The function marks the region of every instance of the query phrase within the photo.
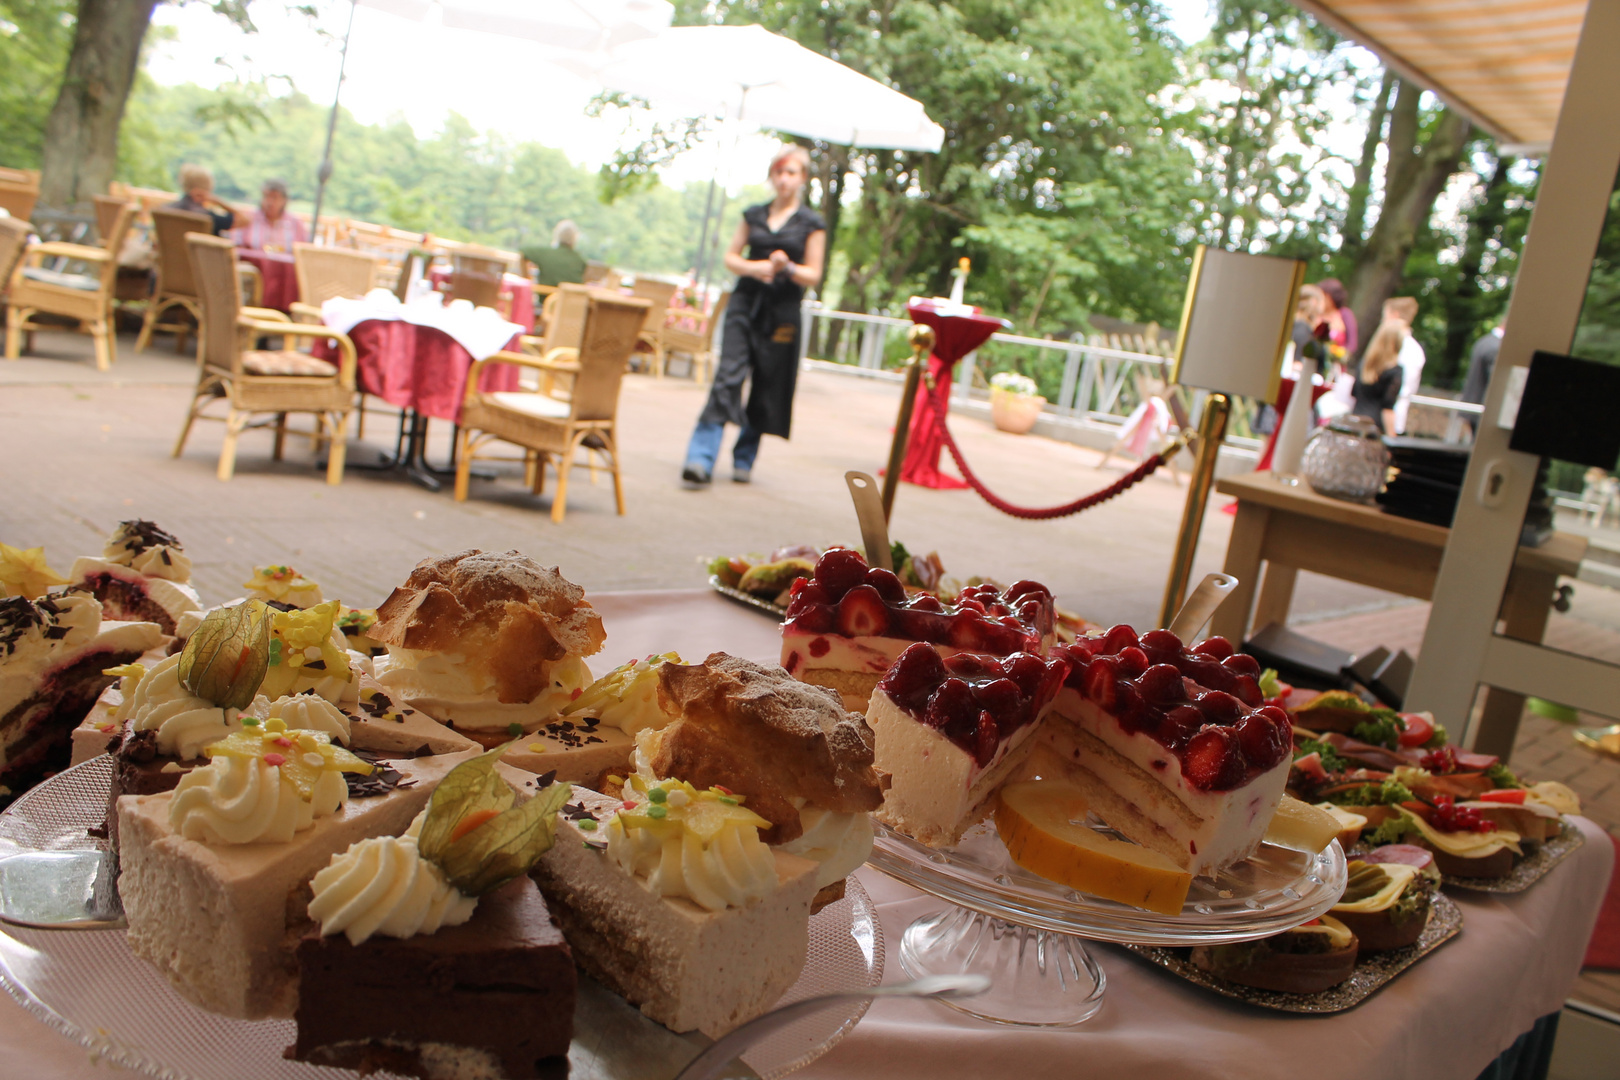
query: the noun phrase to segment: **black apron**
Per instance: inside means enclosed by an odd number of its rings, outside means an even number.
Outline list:
[[[789,438],[798,364],[804,290],[785,272],[769,285],[754,278],[740,278],[725,314],[721,353],[711,392],[698,422],[746,424],[761,433]],[[809,235],[826,227],[820,215],[802,205],[776,232],[768,228],[769,203],[747,208],[742,216],[749,229],[749,260],[765,260],[776,250],[783,250],[794,264],[802,264]],[[746,409],[743,405],[744,384],[750,384]]]

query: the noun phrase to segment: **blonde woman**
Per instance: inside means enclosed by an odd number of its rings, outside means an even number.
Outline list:
[[[205,166],[189,163],[181,166],[178,177],[182,193],[181,197],[166,208],[205,214],[212,219],[214,235],[219,236],[245,224],[232,208],[213,195],[213,175]]]
[[[806,289],[820,282],[825,258],[826,226],[820,215],[802,204],[810,163],[809,153],[800,145],[783,145],[770,162],[769,177],[775,196],[772,201],[747,208],[724,258],[725,266],[740,277],[725,314],[722,350],[711,392],[687,448],[681,479],[689,488],[700,489],[710,484],[727,422],[741,428],[733,448],[732,480],[748,484],[763,434],[788,438],[797,371],[802,298]],[[743,404],[743,384],[751,384],[746,409]]]
[[[1403,372],[1398,361],[1408,331],[1403,323],[1387,320],[1381,324],[1369,344],[1362,360],[1359,376],[1352,389],[1353,413],[1373,420],[1383,434],[1392,434],[1396,431],[1394,408],[1400,393]]]

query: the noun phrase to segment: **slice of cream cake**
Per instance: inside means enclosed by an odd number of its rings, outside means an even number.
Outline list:
[[[758,836],[764,820],[746,810],[735,797],[670,779],[651,784],[631,776],[622,801],[576,786],[573,800],[561,811],[556,844],[531,871],[581,968],[652,1018],[678,1032],[696,1030],[715,1038],[768,1010],[799,977],[807,956],[810,903],[816,891],[817,863],[771,850]]]
[[[942,659],[931,646],[918,642],[907,649],[877,685],[866,717],[875,737],[875,768],[890,775],[890,785],[876,818],[930,847],[954,846],[965,831],[993,812],[996,790],[1019,768],[1034,746],[1034,736],[1060,688],[1068,665],[1023,652],[1003,659],[964,653]]]

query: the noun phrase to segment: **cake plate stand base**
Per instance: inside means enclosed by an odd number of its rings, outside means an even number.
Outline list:
[[[985,1021],[1022,1027],[1059,1028],[1082,1024],[1101,1008],[1106,978],[1081,939],[1072,935],[1025,927],[954,905],[914,921],[903,934],[898,955],[904,971],[913,979],[933,975],[978,974],[991,979],[990,991],[964,1000],[940,1000],[941,1004]]]

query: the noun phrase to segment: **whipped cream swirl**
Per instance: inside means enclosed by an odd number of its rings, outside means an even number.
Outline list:
[[[347,802],[347,785],[341,773],[330,769],[320,775],[309,800],[302,799],[292,781],[282,776],[280,767],[267,764],[263,759],[221,754],[212,758],[208,766],[191,770],[181,778],[169,806],[169,824],[181,837],[208,844],[289,843],[296,833],[312,826],[315,818],[333,814]]]
[[[621,817],[616,815],[609,824],[607,855],[640,881],[654,894],[666,897],[682,897],[709,911],[745,906],[771,894],[779,884],[773,851],[760,840],[756,827],[736,825],[727,827],[706,844],[692,832],[678,827],[670,829],[626,828]]]
[[[804,831],[798,839],[776,846],[776,850],[818,862],[820,866],[816,881],[818,890],[843,879],[866,861],[874,845],[874,832],[869,815],[862,813],[838,813],[800,805],[799,812]]]
[[[417,843],[426,811],[421,812],[403,836],[369,838],[353,844],[313,877],[312,885],[314,897],[308,908],[310,917],[319,924],[322,937],[342,933],[356,946],[376,934],[398,938],[434,933],[439,927],[460,925],[471,919],[478,898],[464,895],[445,879],[441,868],[420,856]]]
[[[163,659],[142,677],[123,706],[123,715],[132,719],[134,731],[155,731],[159,753],[189,760],[199,757],[206,747],[243,728],[240,710],[224,708],[193,694],[180,683],[179,669],[181,654],[177,653]]]
[[[291,729],[323,732],[337,742],[347,746],[350,742],[351,718],[325,698],[308,692],[280,698],[268,705],[266,718],[280,718]]]

